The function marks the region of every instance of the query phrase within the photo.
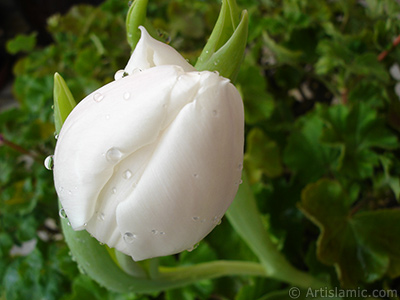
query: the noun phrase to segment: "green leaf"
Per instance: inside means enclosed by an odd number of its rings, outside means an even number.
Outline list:
[[[63,78],[57,73],[55,73],[54,78],[54,120],[57,134],[59,133],[64,122],[69,114],[76,105],[76,103],[70,91]]]
[[[337,181],[322,179],[317,182],[309,185],[303,190],[300,208],[310,220],[314,222],[320,229],[321,233],[318,239],[318,257],[323,263],[335,266],[340,280],[344,287],[356,287],[362,282],[372,282],[381,278],[388,273],[390,264],[397,263],[400,257],[400,241],[398,237],[400,233],[400,211],[394,210],[387,210],[360,212],[353,215],[351,211],[351,198]]]
[[[35,32],[29,35],[21,34],[17,35],[14,39],[8,41],[6,47],[8,52],[12,54],[16,54],[19,52],[29,52],[35,47],[36,43],[36,39],[37,33]]]
[[[145,24],[148,0],[134,0],[129,9],[126,19],[126,24],[127,40],[133,52],[134,48],[135,50],[136,45],[140,38],[141,32],[140,34],[139,26],[144,26]]]
[[[375,110],[362,103],[360,103],[350,108],[347,106],[341,105],[333,106],[325,110],[321,109],[320,113],[324,119],[326,127],[321,138],[322,141],[328,144],[342,147],[342,153],[340,163],[340,170],[345,174],[352,177],[359,177],[364,178],[372,176],[374,168],[379,162],[377,154],[373,151],[375,148],[384,149],[396,149],[398,146],[398,139],[386,126],[383,120],[378,117]]]
[[[240,22],[237,22],[237,10],[235,0],[224,0],[219,17],[212,33],[195,66],[199,70],[218,71],[221,76],[228,78],[234,81],[239,71],[244,55],[245,48],[247,43],[249,17],[247,11],[243,11]]]
[[[275,105],[271,94],[267,90],[267,84],[260,70],[255,66],[250,64],[245,60],[237,79],[237,84],[236,84],[242,95],[245,108],[245,119],[247,124],[253,124],[267,120],[273,112]]]
[[[337,147],[332,147],[322,144],[320,140],[322,136],[324,128],[323,120],[315,113],[311,113],[297,120],[295,127],[288,139],[287,145],[284,151],[284,161],[295,173],[302,182],[306,182],[315,181],[324,174],[328,174],[336,170],[340,153],[340,149]]]
[[[268,177],[273,178],[281,175],[283,169],[281,160],[281,156],[279,147],[276,142],[265,135],[261,129],[254,128],[250,131],[247,137],[247,149],[244,160],[245,161],[245,165],[249,175],[252,179],[251,180],[256,182],[260,181],[263,174],[264,174]]]

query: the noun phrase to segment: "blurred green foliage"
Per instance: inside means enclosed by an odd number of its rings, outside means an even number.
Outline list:
[[[399,158],[400,102],[394,88],[400,84],[400,74],[392,73],[400,59],[400,48],[393,46],[393,40],[400,35],[400,5],[394,0],[348,0],[326,1],[298,0],[237,0],[238,4],[250,12],[249,41],[246,56],[236,83],[243,96],[246,113],[246,143],[245,166],[267,226],[287,258],[297,267],[330,281],[333,286],[371,289],[399,289],[400,263],[400,162]],[[43,159],[52,153],[55,143],[52,105],[53,77],[55,72],[62,74],[77,101],[112,79],[115,71],[124,67],[130,53],[125,31],[126,1],[108,0],[99,7],[77,6],[64,16],[56,15],[49,19],[48,28],[55,42],[44,48],[36,47],[36,35],[18,36],[7,44],[9,52],[25,54],[14,66],[15,79],[14,94],[20,105],[0,112],[1,139],[0,144],[0,299],[237,299],[288,299],[287,285],[264,278],[228,277],[154,295],[121,295],[109,292],[90,279],[79,269],[60,235],[57,202],[50,172],[43,167]],[[180,51],[190,62],[194,63],[214,25],[220,6],[219,1],[150,0],[148,16],[162,39]],[[183,265],[219,259],[256,260],[255,256],[225,220],[192,252],[161,259],[163,265]],[[19,255],[15,248],[36,239],[33,250],[27,255]]]

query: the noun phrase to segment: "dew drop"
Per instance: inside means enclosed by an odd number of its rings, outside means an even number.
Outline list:
[[[65,208],[61,208],[59,211],[59,215],[62,219],[66,219],[67,217],[67,215],[64,209]]]
[[[44,160],[44,164],[45,168],[49,170],[53,170],[54,166],[54,162],[53,155],[51,155],[45,158],[47,159]]]
[[[128,100],[129,99],[131,95],[130,92],[125,92],[123,95],[124,100]]]
[[[238,169],[241,170],[243,169],[243,164],[241,163],[238,164]]]
[[[165,232],[162,231],[158,234],[162,235],[165,235]]]
[[[55,133],[54,132],[54,137],[57,141],[59,137],[59,134]]]
[[[151,233],[155,235],[159,232],[158,231],[154,229],[150,231],[152,232]]]
[[[243,183],[243,180],[241,178],[239,181],[239,185]]]
[[[198,221],[199,219],[199,217],[197,216],[195,216],[191,218],[195,221]]]
[[[136,239],[136,235],[130,232],[126,232],[123,237],[124,241],[127,243],[131,243]]]
[[[86,222],[82,225],[85,227],[88,225]]]
[[[136,74],[142,72],[142,69],[138,68],[134,68],[131,73],[132,74]]]
[[[125,71],[123,70],[119,70],[115,73],[114,78],[116,80],[118,80],[124,77],[124,75]]]
[[[117,192],[117,190],[115,186],[113,189],[112,187],[112,194],[116,194]]]
[[[125,172],[124,170],[123,177],[125,179],[130,179],[132,176],[132,172],[130,170],[126,170]]]
[[[104,213],[100,213],[98,216],[98,220],[99,220],[103,221],[105,218],[105,217]]]
[[[93,96],[94,101],[99,102],[103,100],[104,96],[100,93],[95,93]]]
[[[71,226],[71,223],[69,222],[66,224],[69,226]]]
[[[190,252],[196,249],[199,245],[199,243],[196,244],[191,247],[192,248],[187,249],[188,252]]]
[[[216,215],[213,219],[213,223],[216,225],[220,225],[222,222],[222,220],[217,216]]]
[[[106,154],[106,159],[111,162],[115,162],[119,161],[122,156],[122,154],[120,150],[117,148],[113,147],[109,149]]]
[[[194,174],[193,175],[194,178],[198,178],[200,176],[196,173]]]

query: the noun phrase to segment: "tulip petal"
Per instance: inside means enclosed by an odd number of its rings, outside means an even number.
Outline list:
[[[153,67],[163,65],[174,65],[182,67],[184,71],[188,72],[191,71],[195,71],[195,68],[188,63],[175,49],[168,45],[156,40],[150,36],[144,27],[140,25],[139,29],[141,30],[141,37],[124,70],[127,74],[131,74],[138,70],[144,70]]]
[[[243,106],[239,93],[229,81],[211,72],[187,72],[176,66],[159,66],[122,78],[101,88],[81,101],[67,119],[60,133],[56,148],[54,174],[56,189],[72,226],[76,230],[85,229],[100,241],[138,260],[176,253],[189,248],[206,236],[218,223],[236,194],[240,180],[243,155]]]

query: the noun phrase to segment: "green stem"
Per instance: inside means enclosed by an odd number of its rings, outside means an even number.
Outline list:
[[[313,277],[309,274],[301,271],[293,267],[279,251],[276,246],[272,241],[270,236],[264,226],[257,207],[252,190],[249,185],[245,172],[243,172],[243,182],[240,187],[237,195],[233,203],[230,207],[227,213],[229,221],[235,230],[249,246],[259,259],[261,263],[265,268],[267,276],[279,280],[286,282],[294,286],[308,288],[308,287],[319,288],[327,286],[327,284]]]
[[[186,281],[189,283],[204,279],[210,279],[225,276],[243,275],[258,276],[266,276],[266,273],[263,267],[259,264],[254,262],[234,261],[219,260],[217,261],[202,263],[190,266],[172,268],[160,267],[160,276],[156,279],[165,279],[171,282],[177,282]]]

